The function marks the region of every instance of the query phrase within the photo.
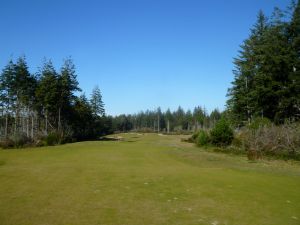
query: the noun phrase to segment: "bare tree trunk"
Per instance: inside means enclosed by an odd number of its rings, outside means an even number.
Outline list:
[[[22,133],[25,133],[25,128],[26,130],[25,123],[25,119],[24,110],[21,118],[22,122],[21,125],[22,123]]]
[[[17,112],[15,115],[14,128],[14,135],[16,135],[17,129]]]
[[[6,113],[5,124],[5,138],[9,137],[8,136],[8,113]]]
[[[59,106],[58,117],[58,131],[62,130],[61,129],[61,109]]]
[[[167,124],[167,132],[169,135],[170,129],[170,121],[168,119]]]
[[[34,117],[32,114],[31,119],[31,137],[33,140],[34,136]]]
[[[45,133],[47,136],[48,132],[48,114],[46,110],[45,119]]]
[[[159,134],[160,130],[160,118],[158,114],[158,121],[157,122],[158,126],[158,130],[157,130]]]
[[[28,138],[29,136],[29,114],[27,114],[26,123],[26,134]]]

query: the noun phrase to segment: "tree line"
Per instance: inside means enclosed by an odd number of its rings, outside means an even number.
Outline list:
[[[25,57],[19,57],[16,61],[10,60],[0,74],[0,137],[6,139],[17,140],[26,138],[33,141],[40,140],[50,135],[55,136],[58,142],[73,140],[82,140],[94,138],[102,134],[111,132],[111,119],[105,116],[104,105],[99,87],[95,87],[89,99],[84,95],[76,96],[81,90],[79,86],[73,61],[69,58],[64,61],[59,71],[57,71],[50,60],[45,60],[38,72],[33,74],[29,72],[28,66]]]
[[[74,62],[69,58],[64,61],[58,72],[55,68],[51,60],[44,60],[41,66],[36,73],[30,73],[25,57],[23,56],[18,58],[15,63],[12,59],[4,67],[0,75],[0,138],[3,140],[10,140],[12,147],[19,144],[29,143],[46,142],[43,144],[55,144],[79,140],[96,139],[103,135],[112,133],[116,131],[123,132],[134,130],[148,132],[179,132],[186,131],[191,132],[200,129],[207,129],[213,126],[221,117],[221,113],[217,108],[210,113],[203,107],[195,107],[193,111],[189,110],[186,111],[181,107],[174,111],[168,110],[163,113],[160,107],[156,110],[148,110],[129,115],[121,115],[113,117],[105,114],[105,110],[101,92],[97,85],[93,90],[91,95],[88,99],[85,94],[80,94],[81,90],[78,83]]]
[[[291,6],[285,11],[275,8],[273,14],[269,19],[261,10],[258,14],[257,21],[251,30],[250,35],[242,44],[238,55],[234,60],[235,67],[234,72],[235,77],[231,87],[228,92],[227,112],[234,124],[238,126],[242,126],[251,123],[252,120],[258,117],[267,118],[273,122],[279,124],[283,123],[287,120],[292,121],[297,121],[300,117],[300,1],[296,2],[292,2]]]
[[[179,106],[177,110],[173,111],[169,109],[163,112],[160,107],[155,110],[150,110],[142,111],[136,114],[123,115],[115,116],[113,119],[113,130],[117,131],[124,132],[132,130],[148,132],[166,132],[166,133],[187,131],[189,132],[194,131],[200,129],[208,129],[214,126],[217,121],[221,118],[222,113],[218,109],[214,109],[211,113],[208,113],[205,107],[195,107],[193,111],[189,110],[185,110]]]

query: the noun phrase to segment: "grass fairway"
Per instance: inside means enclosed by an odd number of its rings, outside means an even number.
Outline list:
[[[266,162],[250,163],[244,157],[205,152],[186,143],[180,143],[180,136],[161,136],[154,134],[141,135],[133,134],[122,134],[124,141],[83,142],[52,147],[18,150],[0,150],[0,225],[7,225],[150,225],[185,225],[200,224],[219,225],[223,224],[232,225],[285,225],[300,224],[300,165],[283,162]]]

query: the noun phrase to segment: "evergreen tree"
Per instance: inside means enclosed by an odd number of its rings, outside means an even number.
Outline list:
[[[36,92],[37,102],[39,110],[44,117],[45,119],[45,123],[44,130],[47,135],[48,131],[48,126],[49,124],[53,130],[55,128],[53,124],[57,121],[57,113],[59,106],[60,95],[59,90],[60,89],[59,84],[58,75],[51,61],[45,61],[39,75],[39,80]]]
[[[249,38],[245,40],[239,52],[239,56],[234,59],[235,68],[233,71],[235,77],[231,87],[228,92],[229,99],[227,103],[227,106],[232,116],[232,120],[236,123],[250,122],[251,118],[255,112],[263,111],[257,103],[258,97],[256,92],[255,94],[254,87],[259,83],[255,82],[255,77],[260,73],[259,71],[262,66],[263,60],[263,52],[262,47],[264,44],[264,36],[268,28],[267,19],[262,11],[260,11],[257,17],[257,22],[251,30],[251,34]],[[263,85],[268,82],[268,77],[262,77],[259,81]],[[261,92],[267,92],[264,88]]]
[[[101,92],[98,86],[95,86],[93,90],[92,91],[90,102],[94,115],[103,116],[105,115],[104,102],[103,104]]]
[[[17,62],[15,66],[15,83],[16,95],[18,100],[20,104],[22,104],[26,106],[29,106],[29,104],[32,100],[32,96],[34,96],[35,88],[35,77],[30,74],[28,70],[28,68],[25,57],[20,57],[17,61]]]
[[[290,40],[292,51],[292,66],[293,68],[291,73],[290,74],[290,80],[291,80],[289,88],[290,95],[289,97],[289,101],[288,105],[290,106],[291,114],[295,119],[300,119],[300,1],[298,1],[295,5],[293,14],[289,29]]]
[[[228,93],[229,99],[227,103],[227,107],[232,119],[237,124],[245,124],[246,120],[250,124],[252,117],[266,117],[277,123],[282,123],[287,119],[296,118],[299,113],[299,94],[300,90],[298,65],[299,61],[299,32],[299,1],[295,8],[291,23],[287,20],[285,15],[280,9],[275,8],[269,24],[261,11],[259,14],[257,22],[251,32],[251,36],[243,43],[239,56],[234,62],[236,70],[234,70],[235,78]]]
[[[77,80],[77,74],[76,76],[75,66],[72,60],[72,59],[69,58],[65,60],[61,68],[60,73],[58,79],[59,90],[58,107],[58,113],[57,111],[58,117],[58,129],[61,130],[62,126],[63,125],[68,127],[68,123],[73,123],[70,121],[69,114],[71,113],[72,107],[76,99],[75,94],[75,92],[80,91],[79,84]]]
[[[15,124],[18,126],[20,132],[25,133],[28,138],[30,135],[32,139],[33,137],[33,114],[35,106],[35,94],[37,86],[37,82],[36,77],[30,74],[26,61],[25,56],[18,58],[17,62],[15,66],[15,77],[16,103],[16,121],[20,118],[20,122]],[[30,134],[30,127],[31,129],[31,136]],[[31,124],[30,122],[31,119]]]
[[[195,107],[193,112],[193,116],[194,122],[195,130],[197,130],[201,128],[204,128],[204,123],[206,115],[207,116],[205,111],[202,107],[198,106],[199,107]]]
[[[9,118],[11,114],[15,104],[15,97],[14,93],[15,93],[14,89],[15,85],[15,65],[12,60],[10,60],[3,70],[1,74],[0,81],[0,98],[3,115],[5,114],[3,134],[7,138],[9,131]]]
[[[289,75],[292,71],[291,50],[289,42],[289,38],[287,34],[288,27],[288,23],[283,20],[283,13],[276,7],[272,17],[271,26],[265,34],[265,43],[262,49],[264,53],[263,62],[264,62],[260,72],[265,76],[268,76],[270,81],[263,86],[268,89],[268,94],[264,93],[257,93],[260,94],[258,99],[260,100],[266,98],[265,100],[261,105],[264,110],[264,116],[278,123],[284,122],[284,119],[290,117],[289,107],[288,103],[289,95],[289,85],[291,81],[289,79]],[[268,98],[265,97],[267,94]]]
[[[78,140],[92,139],[96,138],[98,134],[95,131],[95,120],[92,111],[91,105],[90,105],[88,100],[84,94],[79,97],[75,97],[74,107],[74,111],[72,120],[72,124],[73,136]]]
[[[47,143],[60,143],[65,141],[76,140],[95,139],[102,135],[112,132],[112,117],[104,117],[104,106],[101,97],[100,90],[95,92],[94,99],[100,99],[97,104],[100,102],[102,117],[95,114],[89,100],[83,95],[77,98],[76,92],[80,90],[76,78],[75,67],[71,59],[65,60],[59,74],[57,73],[51,61],[45,61],[36,76],[30,74],[25,57],[18,57],[16,64],[11,60],[5,67],[0,75],[0,136],[6,137],[9,142],[22,143],[27,143],[30,139],[38,141],[41,137]],[[124,122],[124,129],[132,129],[130,123]],[[126,116],[127,121],[132,120],[131,116]]]

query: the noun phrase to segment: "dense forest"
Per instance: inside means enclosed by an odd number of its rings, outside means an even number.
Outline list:
[[[222,113],[218,109],[214,109],[211,113],[208,113],[205,107],[195,107],[193,111],[189,110],[185,111],[180,105],[176,111],[172,111],[169,109],[163,113],[159,107],[157,110],[150,111],[152,110],[143,111],[139,113],[131,115],[120,115],[113,118],[113,126],[114,130],[119,131],[128,131],[133,130],[141,132],[151,132],[180,133],[185,132],[189,133],[201,129],[208,129],[214,126],[217,121],[221,118]]]
[[[0,98],[1,122],[0,133],[2,138],[21,144],[36,141],[43,141],[47,144],[53,144],[76,140],[94,139],[105,133],[111,133],[111,119],[105,116],[104,105],[99,87],[95,87],[89,99],[83,94],[79,96],[76,95],[80,90],[76,75],[75,66],[71,59],[66,59],[61,67],[59,72],[56,71],[51,61],[45,61],[37,73],[33,74],[29,72],[27,63],[25,57],[19,57],[16,62],[10,60],[3,70],[0,77]]]
[[[251,30],[250,36],[242,43],[238,56],[234,60],[235,67],[234,72],[235,77],[228,94],[229,99],[227,103],[227,109],[231,118],[233,123],[237,126],[242,126],[250,123],[255,117],[265,117],[279,125],[287,121],[294,121],[299,120],[300,116],[300,2],[293,2],[289,8],[285,11],[275,8],[271,17],[266,17],[262,11],[258,13],[257,21]]]

